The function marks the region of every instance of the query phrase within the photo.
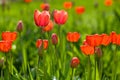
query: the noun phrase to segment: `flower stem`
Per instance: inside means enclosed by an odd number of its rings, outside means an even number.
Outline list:
[[[117,55],[116,57],[117,53],[117,47],[118,49],[117,44],[113,55],[113,62],[116,64],[113,65],[112,74],[112,80],[116,80],[116,71],[117,67],[116,69],[117,63]]]
[[[88,79],[86,80],[91,80],[91,64],[90,59],[90,55],[88,55]]]
[[[96,57],[96,53],[94,57],[95,57],[95,71],[94,76],[94,80],[96,80],[96,68],[97,64]]]

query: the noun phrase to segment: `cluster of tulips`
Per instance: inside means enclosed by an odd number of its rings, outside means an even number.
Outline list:
[[[120,39],[119,34],[116,34],[116,32],[111,32],[110,35],[104,34],[100,35],[96,34],[92,35],[88,35],[87,34],[86,39],[81,47],[80,47],[82,52],[86,55],[90,55],[95,53],[95,47],[97,47],[101,45],[107,46],[108,45],[111,43],[118,45],[120,45]]]

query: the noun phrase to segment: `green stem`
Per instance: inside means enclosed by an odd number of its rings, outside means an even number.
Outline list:
[[[94,80],[96,80],[96,65],[97,67],[96,60],[96,53],[94,57],[95,57],[95,69]]]
[[[117,67],[116,69],[117,65],[117,55],[116,57],[117,53],[117,44],[113,55],[113,62],[116,64],[113,65],[112,76],[112,80],[116,80],[116,71]]]
[[[72,68],[72,71],[71,80],[74,80],[74,68]]]
[[[88,55],[88,79],[86,80],[91,80],[91,64],[90,59],[90,55]]]

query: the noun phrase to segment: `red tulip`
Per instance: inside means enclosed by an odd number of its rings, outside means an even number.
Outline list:
[[[44,30],[42,31],[46,31],[47,32],[52,30],[53,28],[53,22],[50,20],[48,25],[42,29]]]
[[[58,43],[58,37],[54,32],[52,35],[52,44],[55,45]]]
[[[111,6],[113,2],[111,1],[113,0],[105,0],[105,4],[104,2],[105,6]]]
[[[75,10],[77,14],[83,14],[85,12],[85,8],[82,6],[77,6],[79,7],[75,7]]]
[[[94,47],[92,46],[87,45],[83,45],[81,46],[80,47],[81,51],[86,55],[90,55],[94,54]]]
[[[110,33],[111,41],[113,44],[116,44],[117,39],[117,35],[116,32],[113,31]]]
[[[118,34],[117,37],[116,44],[119,45],[120,45],[120,34]]]
[[[102,36],[97,34],[93,35],[88,35],[86,38],[86,42],[89,44],[87,45],[94,46],[99,46],[100,45],[102,40]]]
[[[71,68],[76,68],[80,63],[79,59],[77,57],[73,57],[71,61]]]
[[[60,25],[65,24],[68,18],[68,15],[66,11],[62,10],[58,11],[60,10],[55,10],[53,14],[54,16],[54,20],[56,24]]]
[[[43,48],[46,49],[47,49],[48,45],[48,40],[46,40],[38,39],[36,42],[36,47],[38,48],[42,47],[43,44]]]
[[[47,3],[42,3],[40,6],[40,7],[42,10],[46,10],[49,11],[50,5]]]
[[[50,20],[50,15],[48,11],[44,11],[40,12],[39,10],[35,10],[34,14],[34,18],[35,24],[39,27],[44,27],[48,25]]]
[[[110,45],[111,39],[111,37],[106,34],[102,34],[102,40],[101,44],[107,46],[109,43]]]
[[[12,42],[10,41],[0,41],[0,50],[1,52],[5,52],[6,53],[10,51],[12,46]]]
[[[72,7],[72,2],[68,1],[70,2],[64,2],[63,7],[66,9],[71,9]]]
[[[2,32],[2,40],[9,41],[15,41],[17,37],[17,32],[13,32],[5,31],[7,32]]]
[[[80,38],[80,34],[77,32],[68,32],[67,35],[67,40],[70,42],[78,42],[79,38]]]

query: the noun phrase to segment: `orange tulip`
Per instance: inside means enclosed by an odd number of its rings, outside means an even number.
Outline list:
[[[117,39],[117,35],[116,32],[113,31],[110,33],[111,41],[113,44],[116,44]]]
[[[24,0],[24,2],[29,3],[33,0]]]
[[[36,47],[38,48],[42,47],[43,44],[43,48],[46,49],[47,49],[48,45],[48,40],[46,40],[38,39],[36,42]]]
[[[46,10],[49,11],[50,5],[47,3],[42,3],[41,5],[40,3],[40,7],[42,10]]]
[[[80,60],[76,57],[73,57],[71,61],[71,68],[75,68],[80,64]]]
[[[43,28],[44,29],[42,30],[47,32],[52,30],[53,28],[53,22],[50,20],[47,26]]]
[[[13,32],[5,31],[7,32],[2,32],[2,40],[9,41],[15,41],[17,37],[17,32]]]
[[[83,14],[85,12],[85,8],[82,6],[77,6],[79,7],[75,7],[75,10],[77,14]]]
[[[111,40],[111,37],[106,34],[102,34],[102,40],[101,44],[106,46],[110,44]]]
[[[10,51],[12,46],[12,42],[10,41],[0,41],[0,50],[1,52],[5,52],[6,53]]]
[[[104,2],[105,6],[111,6],[113,2],[112,0],[105,0],[105,4]]]
[[[81,51],[86,55],[90,55],[94,54],[94,47],[92,46],[87,45],[83,45],[81,46],[80,47]]]
[[[48,47],[48,40],[43,40],[44,49],[47,49]]]
[[[99,46],[100,45],[102,40],[102,36],[97,34],[93,35],[88,35],[86,38],[86,42],[89,44],[87,45],[94,46]]]
[[[63,7],[66,9],[71,9],[72,7],[72,2],[64,2]]]
[[[70,42],[78,42],[79,38],[80,38],[80,34],[77,32],[68,32],[67,35],[67,40]]]

